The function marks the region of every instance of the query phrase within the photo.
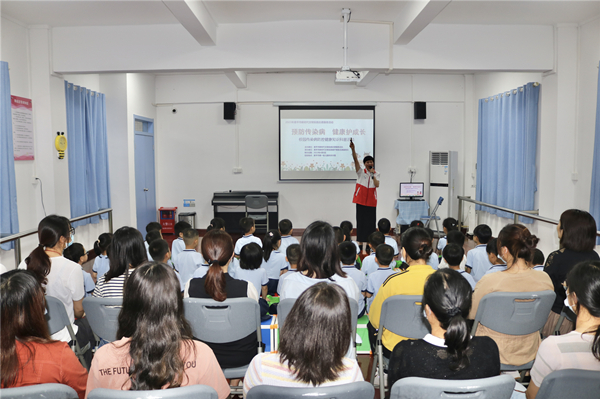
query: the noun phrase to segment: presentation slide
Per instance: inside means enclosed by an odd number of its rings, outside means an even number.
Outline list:
[[[355,168],[350,146],[350,139],[354,142],[359,162],[367,155],[375,156],[374,151],[374,106],[279,106],[280,116],[280,180],[356,180]]]

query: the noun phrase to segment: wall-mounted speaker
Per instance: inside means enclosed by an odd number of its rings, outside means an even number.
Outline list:
[[[235,120],[235,116],[236,104],[235,102],[225,102],[224,105],[224,119],[227,120]]]
[[[421,120],[426,119],[426,102],[414,102],[414,119],[417,120]]]

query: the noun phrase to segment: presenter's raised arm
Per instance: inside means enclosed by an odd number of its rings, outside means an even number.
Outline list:
[[[357,155],[355,151],[355,146],[352,140],[351,139],[349,147],[351,148],[356,172],[358,173],[360,170],[360,166]]]

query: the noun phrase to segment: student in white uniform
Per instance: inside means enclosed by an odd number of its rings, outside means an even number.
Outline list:
[[[383,218],[378,221],[378,230],[384,234],[385,244],[389,245],[393,248],[394,252],[394,259],[397,260],[399,255],[399,251],[398,244],[396,240],[392,235],[391,224],[388,218]]]
[[[486,245],[486,251],[488,255],[489,260],[492,265],[484,275],[506,270],[507,266],[498,254],[497,239],[493,238],[495,239],[490,240]]]
[[[152,259],[152,258],[149,251],[149,247],[150,245],[154,240],[163,239],[161,232],[158,230],[150,230],[146,235],[144,243],[147,254],[148,259]]]
[[[440,253],[441,254],[444,248],[447,243],[447,237],[450,231],[457,231],[458,229],[458,221],[455,219],[450,217],[443,220],[443,227],[444,237],[442,237],[438,240],[437,247],[438,253]]]
[[[91,277],[93,278],[94,283],[96,283],[98,278],[102,276],[109,270],[110,266],[107,251],[111,244],[113,235],[110,233],[104,233],[99,236],[97,241],[94,244],[94,251],[96,255],[92,269]]]
[[[536,248],[534,252],[534,255],[532,261],[533,270],[544,271],[544,267],[545,257],[542,251]]]
[[[375,261],[376,253],[376,248],[380,245],[385,243],[385,235],[381,232],[377,231],[370,234],[368,238],[368,244],[371,250],[371,254],[363,259],[361,269],[365,274],[368,277],[370,273],[371,273],[377,270],[379,266]]]
[[[186,246],[186,249],[179,254],[176,269],[180,273],[181,279],[184,285],[190,280],[195,272],[204,262],[202,255],[195,250],[197,249],[199,240],[199,235],[197,229],[189,228],[183,231],[183,239]]]
[[[253,284],[257,292],[264,299],[266,299],[268,290],[267,287],[269,281],[266,270],[261,265],[263,261],[263,250],[257,243],[249,243],[242,248],[240,255],[240,267],[237,272],[236,279],[243,280]]]
[[[456,244],[450,243],[444,247],[444,249],[442,252],[444,261],[448,266],[450,268],[458,272],[468,281],[473,291],[475,289],[476,283],[471,275],[465,271],[460,269],[460,264],[464,256],[464,249],[460,246]]]
[[[279,294],[282,290],[283,281],[287,278],[291,276],[298,271],[297,267],[300,256],[300,244],[293,244],[288,246],[286,250],[286,260],[288,264],[288,268],[285,273],[280,276],[278,284],[277,291]]]
[[[168,265],[169,260],[170,260],[172,255],[168,243],[163,239],[155,240],[150,244],[149,251],[151,255],[151,259],[157,262],[160,262]],[[180,284],[181,289],[182,293],[186,285],[182,281],[179,273],[175,269],[174,271]]]
[[[292,236],[293,234],[293,227],[292,222],[288,219],[284,219],[279,222],[279,230],[281,237],[281,244],[279,250],[282,254],[286,254],[286,250],[289,245],[295,244],[299,244],[299,242],[296,238]]]
[[[492,264],[489,260],[486,249],[486,245],[492,238],[492,230],[488,225],[483,224],[476,226],[473,232],[473,239],[477,245],[477,246],[469,251],[467,255],[466,271],[470,273],[477,283],[492,266]]]
[[[451,244],[455,244],[463,248],[464,248],[464,243],[466,238],[463,233],[457,230],[453,230],[448,233],[447,238],[447,244],[445,245]],[[437,269],[447,268],[449,267],[448,263],[443,259],[443,256]],[[465,270],[466,260],[467,259],[464,254],[459,266],[460,270]]]
[[[350,221],[346,220],[342,222],[341,221],[340,227],[343,231],[345,236],[346,236],[346,241],[350,241],[351,242],[355,245],[356,249],[356,254],[359,255],[361,251],[360,244],[359,246],[358,242],[352,240],[351,237],[352,237],[353,225]]]
[[[185,249],[185,244],[183,240],[183,231],[188,228],[192,228],[190,224],[184,221],[178,221],[174,226],[174,231],[176,238],[172,243],[171,255],[171,259],[174,264],[176,264],[176,259],[179,254]]]
[[[278,230],[272,230],[267,232],[263,240],[263,260],[262,267],[266,270],[269,281],[268,286],[268,292],[271,296],[276,293],[280,275],[284,273],[287,268],[287,263],[285,259],[285,255],[278,251],[279,249],[281,241],[281,237]]]
[[[394,251],[392,247],[386,244],[382,244],[377,247],[375,260],[378,266],[378,269],[369,275],[367,280],[367,288],[364,292],[364,294],[367,299],[367,311],[369,311],[372,301],[377,294],[381,285],[385,282],[387,278],[396,273],[396,270],[392,269],[390,266],[394,256]]]
[[[345,241],[339,244],[338,248],[342,265],[342,271],[354,280],[360,292],[364,294],[367,289],[367,279],[364,273],[355,267],[355,257],[356,259],[355,247],[352,242]],[[358,318],[362,317],[365,313],[366,309],[365,302],[365,298],[360,298],[358,312]]]
[[[239,224],[244,234],[242,237],[237,240],[234,249],[234,253],[235,257],[239,259],[240,252],[242,247],[247,244],[251,242],[255,242],[262,247],[262,242],[259,238],[254,236],[253,234],[255,231],[255,222],[253,218],[245,217],[240,220]]]

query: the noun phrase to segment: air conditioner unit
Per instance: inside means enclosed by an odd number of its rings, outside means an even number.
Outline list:
[[[454,151],[450,151],[440,152],[430,151],[429,162],[429,203],[432,208],[441,195],[444,199],[443,204],[439,207],[436,213],[442,221],[446,218],[451,217],[458,218],[458,203],[456,190],[458,182],[458,152]]]

